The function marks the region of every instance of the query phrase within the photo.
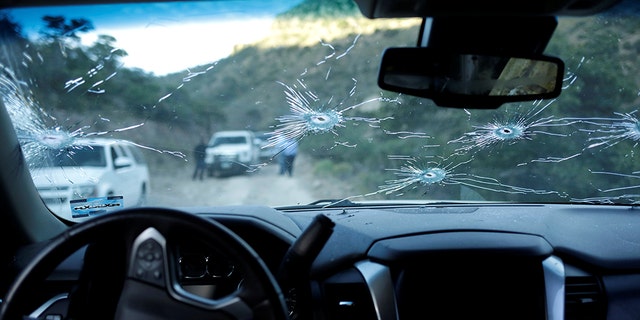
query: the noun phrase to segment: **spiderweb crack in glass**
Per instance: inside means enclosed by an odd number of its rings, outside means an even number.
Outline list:
[[[595,129],[585,128],[580,130],[589,134],[599,134],[601,136],[591,137],[586,140],[589,142],[585,149],[590,149],[600,147],[609,148],[625,140],[634,142],[632,148],[636,148],[640,142],[640,120],[634,115],[638,110],[627,113],[614,113],[619,118],[571,118],[574,122],[597,127]],[[633,153],[633,149],[631,149],[630,153]]]
[[[430,130],[427,124],[412,131],[403,131],[404,127],[399,126],[394,130],[383,129],[383,122],[394,117],[351,117],[351,112],[367,104],[379,103],[400,104],[399,99],[390,99],[380,96],[373,98],[358,98],[358,79],[345,77],[353,83],[341,84],[340,93],[322,93],[320,86],[308,84],[305,77],[314,76],[325,83],[330,83],[340,69],[336,65],[341,58],[347,60],[360,39],[358,34],[345,49],[338,51],[334,45],[321,41],[319,45],[328,50],[316,63],[312,63],[293,81],[276,81],[282,86],[289,113],[275,118],[278,123],[264,148],[279,146],[283,138],[299,141],[309,135],[328,135],[333,140],[333,146],[356,147],[355,143],[337,140],[349,140],[343,130],[352,124],[365,123],[399,139],[442,139],[432,145],[424,144],[423,149],[452,146],[453,150],[439,150],[438,154],[452,154],[448,157],[388,156],[389,160],[402,162],[397,168],[383,169],[394,174],[396,178],[387,180],[382,184],[380,179],[368,186],[375,191],[360,196],[399,194],[406,190],[425,188],[424,194],[440,187],[454,185],[493,192],[511,194],[553,194],[566,198],[564,193],[542,190],[546,188],[525,188],[505,182],[509,173],[480,171],[483,175],[472,174],[474,167],[485,151],[494,151],[499,146],[511,148],[517,144],[530,146],[540,141],[542,136],[547,136],[552,143],[562,139],[565,147],[568,136],[576,141],[577,153],[562,150],[569,155],[542,157],[517,164],[504,162],[498,169],[507,172],[515,167],[533,162],[566,162],[582,155],[585,151],[604,150],[624,141],[632,143],[627,154],[632,156],[640,140],[640,125],[635,111],[614,114],[618,117],[604,118],[575,118],[544,115],[555,101],[536,101],[530,105],[504,108],[493,121],[477,121],[485,124],[473,126],[470,132],[458,131],[451,137],[442,132],[432,136],[420,130]],[[3,67],[0,88],[6,106],[10,113],[29,164],[46,161],[43,157],[50,150],[65,152],[70,158],[74,153],[74,143],[77,138],[107,135],[140,128],[146,125],[146,118],[142,123],[117,125],[121,127],[97,131],[95,125],[64,125],[39,107],[29,90],[30,86]],[[99,95],[106,94],[107,81],[123,76],[109,67],[113,57],[127,53],[115,48],[102,57],[95,55],[96,64],[85,73],[81,72],[69,77],[64,86],[66,92]],[[640,198],[637,194],[625,193],[640,187],[633,179],[639,179],[638,172],[630,174],[607,172],[591,171],[594,175],[624,178],[631,183],[626,186],[603,188],[593,187],[602,194],[614,194],[608,197],[576,198],[571,201],[614,203],[623,200],[627,201]],[[216,66],[216,62],[201,70],[187,70],[187,75],[174,87],[152,99],[150,104],[152,109],[168,105],[174,95],[200,76],[209,72]],[[137,147],[185,158],[183,153],[158,149],[134,143]],[[564,81],[564,89],[570,88],[577,80],[575,73],[569,72]],[[24,54],[24,65],[44,62],[42,58]],[[77,45],[71,40],[62,39],[59,46],[64,54],[66,47]],[[247,171],[254,171],[268,164],[246,166]],[[98,115],[96,121],[110,122],[109,118]],[[552,174],[539,180],[553,178]],[[371,142],[375,142],[376,135],[372,135]],[[539,165],[550,169],[555,166]]]
[[[586,127],[579,128],[580,132],[585,133],[589,136],[586,140],[586,146],[582,149],[582,153],[596,149],[603,150],[613,147],[624,141],[632,143],[631,147],[626,150],[625,157],[634,158],[634,152],[640,142],[640,121],[635,115],[638,110],[634,110],[627,113],[613,112],[618,118],[564,118],[563,120],[572,124],[580,124]],[[640,179],[636,172],[629,174],[614,172],[599,171],[589,170],[592,174],[605,175],[622,178],[626,178],[630,185],[621,187],[609,188],[596,188],[598,192],[602,193],[623,192],[627,190],[640,189],[640,185],[630,182],[634,179]],[[640,194],[623,194],[607,197],[574,198],[571,200],[575,202],[598,203],[619,203],[623,201],[634,203],[640,203]]]
[[[461,143],[462,147],[454,149],[451,157],[437,157],[439,161],[426,160],[408,156],[390,156],[389,159],[403,160],[404,164],[398,169],[386,169],[393,172],[400,178],[386,181],[385,185],[378,187],[378,191],[365,195],[398,193],[403,190],[412,189],[422,186],[429,188],[434,186],[457,185],[465,186],[470,188],[502,193],[519,194],[555,195],[565,198],[566,194],[561,192],[529,188],[505,184],[494,178],[468,173],[459,173],[460,166],[466,166],[474,160],[474,155],[487,148],[498,144],[512,145],[522,141],[533,140],[536,135],[544,135],[554,137],[569,137],[570,133],[553,132],[548,128],[557,127],[567,127],[575,122],[563,119],[558,119],[553,116],[542,116],[542,113],[556,100],[546,101],[535,101],[530,105],[519,105],[514,108],[505,107],[503,115],[505,120],[495,120],[484,125],[474,126],[477,130],[466,133],[461,137],[447,142],[447,145]],[[571,159],[580,154],[573,154],[565,157],[549,157],[531,160],[531,162],[558,162]],[[469,159],[455,162],[451,160],[455,156],[465,156]],[[408,133],[398,137],[416,137]],[[573,80],[576,76],[569,76],[566,80]],[[465,110],[466,115],[471,116],[471,112]],[[425,147],[440,147],[438,144]],[[424,134],[419,137],[430,137]]]
[[[566,197],[555,191],[539,190],[509,185],[501,183],[496,179],[457,171],[461,166],[469,164],[473,158],[458,162],[454,162],[443,157],[428,157],[431,158],[438,158],[437,161],[420,158],[396,156],[389,156],[393,160],[401,160],[405,162],[397,169],[386,169],[393,172],[400,178],[386,181],[385,185],[379,187],[377,193],[390,194],[408,188],[416,188],[420,186],[447,185],[462,185],[467,187],[495,192],[518,194],[530,193],[542,195],[553,194]]]
[[[505,106],[501,119],[495,119],[487,124],[473,126],[476,130],[469,132],[458,138],[448,142],[448,144],[462,144],[453,152],[461,154],[478,151],[496,145],[512,145],[525,140],[532,140],[538,135],[561,137],[567,137],[572,134],[549,131],[554,127],[561,127],[565,129],[578,122],[568,118],[557,118],[553,116],[542,116],[548,107],[554,104],[556,99],[547,101],[539,100],[533,102],[529,105],[519,105],[515,107]],[[531,162],[562,162],[577,157],[580,153],[575,153],[567,156],[550,156],[529,161]],[[563,79],[564,89],[568,89],[577,79],[577,75],[572,71],[568,71],[567,76]],[[582,58],[576,69],[580,68],[585,58]],[[472,115],[470,111],[464,110],[468,115]]]
[[[120,52],[123,56],[127,53],[123,50],[115,48],[107,56],[100,58],[98,64],[93,68],[86,72],[85,76],[79,77],[66,81],[64,87],[68,93],[78,88],[87,83],[87,78],[93,78],[99,75],[105,69],[104,62],[112,59],[111,55]],[[113,72],[102,79],[97,80],[86,89],[86,92],[94,94],[103,94],[107,91],[99,87],[116,76],[117,72]]]
[[[523,140],[532,140],[535,136],[539,134],[551,136],[566,137],[567,134],[558,133],[542,130],[542,128],[561,126],[567,126],[569,123],[561,119],[557,119],[553,116],[540,117],[541,113],[556,100],[552,100],[543,105],[543,101],[536,101],[530,106],[518,106],[515,112],[505,107],[504,120],[498,120],[482,125],[472,126],[478,130],[465,133],[462,137],[449,141],[448,144],[457,143],[463,144],[454,152],[468,152],[476,150],[480,150],[500,143],[513,144]]]
[[[73,131],[66,131],[59,126],[54,129],[47,129],[43,119],[56,121],[54,118],[45,114],[37,115],[37,111],[43,111],[33,103],[18,103],[16,110],[21,110],[15,114],[30,112],[38,122],[18,121],[19,124],[37,123],[36,128],[21,131],[26,133],[21,140],[25,153],[33,156],[27,158],[30,164],[29,160],[41,154],[49,154],[40,149],[56,149],[61,151],[68,150],[67,147],[73,146],[75,139],[96,136],[102,136],[134,129],[144,126],[148,118],[140,123],[119,128],[95,132],[85,132],[92,126],[84,126]],[[106,90],[99,87],[116,76],[118,72],[113,72],[93,82],[88,88],[84,87],[88,80],[99,77],[105,70],[105,64],[110,61],[115,61],[114,56],[126,56],[127,52],[119,48],[114,48],[102,57],[95,57],[99,62],[84,75],[65,82],[66,93],[81,89],[88,93],[95,94],[105,94]],[[217,65],[218,61],[216,61],[196,72],[187,68],[187,75],[183,77],[181,83],[177,85],[175,89],[160,97],[150,109],[155,109],[193,79],[209,72]],[[187,160],[186,155],[182,152],[156,148],[129,141],[128,143],[147,150],[170,155]],[[74,45],[63,41],[61,45],[61,52],[68,45]],[[34,61],[26,52],[24,56],[27,61]],[[99,117],[102,122],[110,122],[109,118]],[[120,68],[123,64],[118,64],[115,69]],[[23,93],[22,97],[29,97]],[[248,168],[253,171],[257,168]],[[27,108],[23,106],[33,106]]]
[[[200,71],[192,71],[191,69],[187,69],[187,75],[183,77],[181,82],[175,89],[159,98],[156,103],[149,109],[156,109],[159,105],[172,96],[179,90],[183,89],[186,84],[196,78],[205,74],[214,69],[218,62],[216,61],[205,67],[205,69]],[[178,157],[186,158],[182,153],[174,152],[168,152],[180,156]]]
[[[598,203],[606,203],[611,204],[618,203],[622,201],[626,201],[635,204],[640,204],[640,194],[637,193],[633,194],[625,194],[608,197],[595,197],[579,199],[570,199],[575,202]],[[592,171],[590,172],[594,174],[615,176],[615,177],[635,179],[640,179],[639,171],[632,174],[625,174],[612,172]],[[598,188],[599,192],[605,193],[629,190],[638,189],[640,190],[640,184],[639,184],[613,188],[606,189],[602,189]]]
[[[51,161],[50,157],[52,153],[47,151],[55,151],[72,156],[78,139],[99,136],[103,136],[134,129],[144,126],[145,122],[108,130],[89,132],[91,125],[82,125],[74,129],[75,124],[65,127],[57,123],[57,119],[45,112],[34,99],[27,82],[17,78],[16,74],[12,72],[10,68],[0,65],[2,72],[0,76],[0,92],[6,108],[11,118],[29,168],[46,166]],[[66,81],[65,88],[67,93],[81,89],[86,82],[85,77],[92,78],[99,76],[104,67],[99,64],[87,72],[85,76]],[[102,94],[107,92],[99,86],[115,77],[118,73],[114,72],[107,75],[102,79],[97,80],[84,91],[94,94]],[[185,159],[185,155],[181,152],[158,149],[135,143],[130,143],[139,147],[156,152],[169,154]],[[34,60],[26,51],[23,55],[24,60],[22,65],[28,68]],[[111,122],[108,118],[98,115],[99,122]],[[184,81],[188,81],[194,76],[190,74]],[[101,61],[109,60],[108,56]]]
[[[278,83],[284,87],[285,100],[289,106],[290,114],[282,115],[274,119],[279,122],[267,140],[268,142],[263,148],[277,147],[284,151],[283,141],[290,140],[301,141],[306,135],[331,133],[338,137],[338,128],[344,128],[347,122],[364,122],[372,126],[376,126],[383,121],[394,119],[392,117],[379,118],[351,117],[346,115],[347,112],[372,102],[383,102],[400,104],[400,100],[381,97],[374,98],[350,105],[347,104],[348,99],[355,95],[358,81],[352,77],[353,85],[345,96],[339,102],[333,102],[334,97],[330,96],[324,101],[305,84],[304,76],[309,72],[306,68],[292,86],[278,80]],[[344,52],[340,53],[329,43],[321,42],[321,45],[330,49],[330,53],[324,56],[320,61],[316,63],[316,67],[333,62],[346,56],[354,48],[359,37],[359,34]],[[334,146],[356,147],[348,142],[341,142],[335,141]],[[328,66],[328,70],[325,74],[325,81],[329,81],[331,66]]]
[[[384,129],[385,134],[390,135],[396,135],[399,139],[420,138],[432,139],[434,137],[427,134],[423,132],[400,131],[392,131]],[[435,147],[439,145],[434,145],[432,146],[428,146],[431,147]]]
[[[585,57],[581,57],[581,58],[576,67],[572,70],[573,69],[566,70],[566,75],[563,79],[563,85],[562,89],[565,90],[572,86],[574,84],[578,77],[577,72],[582,66],[586,59]]]

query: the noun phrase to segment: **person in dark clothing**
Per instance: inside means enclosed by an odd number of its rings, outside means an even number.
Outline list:
[[[207,145],[205,144],[204,139],[201,138],[199,142],[194,149],[194,157],[196,161],[196,166],[192,176],[192,180],[197,180],[195,179],[203,180],[206,167],[205,161],[206,149]]]
[[[280,168],[279,172],[281,176],[287,174],[292,177],[293,172],[293,164],[297,154],[298,148],[298,142],[294,139],[283,139],[280,143],[280,147],[282,150],[279,156]]]

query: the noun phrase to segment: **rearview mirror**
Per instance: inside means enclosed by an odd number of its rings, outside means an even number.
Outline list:
[[[409,48],[389,48],[384,53],[379,73],[378,84],[382,89],[430,99],[440,106],[462,108],[496,108],[505,103],[555,98],[560,94],[564,72],[564,63],[558,58],[541,55],[518,56],[501,54],[484,54],[453,52],[425,47],[413,47]]]

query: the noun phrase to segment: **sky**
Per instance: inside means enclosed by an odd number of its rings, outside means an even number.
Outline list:
[[[41,17],[45,15],[62,15],[68,19],[85,18],[93,23],[95,30],[83,36],[82,43],[92,44],[100,33],[116,37],[115,47],[124,49],[129,55],[123,59],[124,67],[139,68],[158,75],[181,71],[193,66],[209,64],[229,55],[237,44],[251,43],[266,36],[276,14],[283,12],[301,1],[261,0],[233,0],[229,1],[203,1],[177,2],[109,6],[101,5],[89,8],[76,6],[13,9],[10,13],[15,20],[23,25],[23,31],[34,37],[42,25]],[[238,13],[244,14],[242,20],[234,20],[229,17]],[[241,31],[231,34],[225,31],[233,29]]]
[[[151,25],[143,29],[120,28],[106,29],[100,33],[114,36],[117,40],[116,46],[125,50],[128,56],[123,59],[124,67],[135,67],[160,75],[184,70],[190,67],[211,63],[227,56],[231,53],[235,45],[239,43],[250,43],[266,36],[273,20],[272,18],[264,17],[241,21],[229,21],[211,22],[203,21],[186,24]],[[88,44],[93,43],[99,34],[94,32],[83,38],[83,43]],[[229,34],[223,31],[231,29],[240,29],[240,33]],[[145,43],[140,43],[141,38],[146,39]],[[219,35],[210,35],[219,31]]]

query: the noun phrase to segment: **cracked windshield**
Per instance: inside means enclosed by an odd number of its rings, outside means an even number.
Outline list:
[[[1,11],[0,95],[10,114],[35,185],[49,208],[63,219],[81,219],[116,208],[141,205],[208,206],[235,204],[282,206],[382,200],[432,202],[506,201],[515,202],[637,203],[640,198],[640,169],[637,152],[640,139],[638,40],[627,35],[622,13],[590,18],[560,18],[545,54],[562,58],[566,64],[560,98],[513,103],[489,109],[439,107],[428,99],[381,90],[377,83],[379,65],[385,48],[416,46],[422,19],[365,19],[351,0],[266,1],[181,2],[119,6],[21,8]]]

